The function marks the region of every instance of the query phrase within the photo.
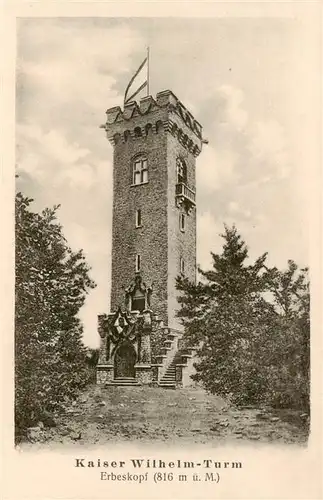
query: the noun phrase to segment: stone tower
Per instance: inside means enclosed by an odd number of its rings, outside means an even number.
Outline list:
[[[133,101],[125,105],[123,110],[119,107],[107,109],[107,120],[103,127],[113,148],[113,210],[112,233],[112,273],[110,311],[114,312],[118,310],[141,315],[146,311],[151,311],[153,317],[169,328],[179,331],[181,327],[176,315],[177,305],[176,276],[182,274],[192,281],[196,280],[196,212],[195,208],[196,160],[202,149],[202,127],[170,90],[157,93],[156,100],[151,95],[141,99],[139,103]]]
[[[191,280],[195,280],[196,270],[196,222],[195,199],[195,161],[201,150],[202,138],[201,126],[169,90],[157,94],[156,100],[149,96],[141,100],[138,106],[136,102],[127,104],[122,112],[119,106],[108,110],[105,128],[109,139],[114,149],[113,181],[112,275],[110,308],[112,312],[120,306],[140,310],[148,306],[170,327],[179,326],[174,313],[178,307],[176,298],[178,294],[175,288],[175,277],[182,273]],[[131,297],[131,286],[136,276],[140,276],[147,289],[143,291],[146,296],[142,302]]]

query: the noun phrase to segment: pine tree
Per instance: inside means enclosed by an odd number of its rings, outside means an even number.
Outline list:
[[[182,307],[179,314],[184,323],[187,342],[199,347],[198,351],[199,361],[196,365],[197,373],[196,378],[211,392],[233,397],[237,401],[249,401],[253,399],[255,391],[259,393],[263,388],[263,380],[254,378],[251,354],[261,333],[262,328],[260,319],[266,316],[275,317],[273,306],[264,301],[263,294],[267,288],[270,271],[265,269],[266,254],[262,255],[252,264],[248,264],[248,248],[234,226],[230,228],[225,225],[225,232],[221,235],[224,240],[223,250],[219,255],[212,253],[212,269],[207,271],[200,270],[201,280],[196,286],[183,279],[179,278],[177,282],[178,289],[182,292],[179,301]],[[245,355],[249,350],[249,356]]]

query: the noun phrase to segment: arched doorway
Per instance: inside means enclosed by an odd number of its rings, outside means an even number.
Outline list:
[[[117,350],[115,355],[114,362],[114,378],[135,377],[135,373],[136,353],[133,345],[128,342],[124,342]]]

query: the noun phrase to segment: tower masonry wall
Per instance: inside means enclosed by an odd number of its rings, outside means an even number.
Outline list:
[[[167,322],[167,161],[166,134],[162,128],[157,132],[149,131],[147,136],[140,137],[135,139],[131,138],[124,144],[116,144],[114,155],[114,184],[112,250],[112,269],[111,310],[115,310],[119,306],[125,307],[125,290],[133,280],[135,275],[135,263],[136,255],[140,254],[141,262],[140,274],[145,283],[153,288],[151,307],[163,320]],[[133,158],[139,154],[148,155],[148,180],[146,184],[132,185],[132,178]],[[135,212],[140,208],[142,222],[141,227],[135,228]]]
[[[169,163],[168,173],[169,177],[168,182],[168,316],[169,326],[180,330],[181,325],[176,313],[179,308],[178,299],[179,293],[176,287],[176,277],[181,275],[180,264],[180,258],[184,259],[184,276],[195,282],[196,280],[196,209],[194,208],[188,213],[184,206],[177,207],[175,196],[175,187],[177,182],[176,159],[180,158],[185,161],[187,168],[187,185],[195,191],[195,161],[195,157],[189,152],[178,142],[176,138],[169,134],[168,139],[168,151],[167,155]],[[185,230],[181,232],[180,225],[180,216],[182,213],[185,217]]]
[[[187,186],[195,191],[195,161],[202,148],[202,128],[174,95],[169,90],[157,94],[156,100],[149,96],[141,100],[140,104],[130,103],[122,110],[118,107],[107,110],[107,121],[104,126],[107,136],[114,147],[112,254],[111,312],[120,307],[125,308],[125,289],[133,282],[135,275],[135,260],[138,253],[141,258],[141,266],[140,275],[144,283],[152,288],[150,308],[169,326],[179,329],[179,322],[176,316],[178,294],[175,284],[176,276],[180,274],[180,256],[184,259],[186,276],[194,282],[196,278],[196,211],[194,207],[188,211],[186,206],[177,203],[175,190],[177,182],[176,158],[180,157],[185,161],[187,168]],[[133,163],[136,155],[146,155],[148,160],[148,183],[133,185]],[[137,209],[141,209],[142,227],[135,228],[135,214]],[[185,213],[185,231],[181,232],[179,220],[181,213]]]

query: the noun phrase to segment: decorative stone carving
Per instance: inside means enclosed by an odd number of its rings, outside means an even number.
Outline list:
[[[176,196],[176,201],[175,199],[176,206],[178,209],[183,208],[185,211],[187,215],[189,215],[194,211],[195,207],[194,205],[183,196]]]
[[[103,314],[98,316],[98,332],[101,338],[105,338],[106,334],[106,328],[105,326],[108,318],[106,314]]]
[[[143,320],[142,326],[143,328],[143,330],[150,330],[152,325],[152,315],[151,311],[147,310],[145,311],[144,311],[142,316]]]
[[[119,344],[126,340],[132,343],[134,343],[138,334],[137,327],[137,323],[136,319],[132,316],[127,314],[126,312],[122,312],[120,308],[115,314],[110,316],[108,323],[108,331],[107,335],[110,340],[114,345],[112,349],[111,355],[113,355],[115,351]]]
[[[152,326],[152,315],[151,311],[147,309],[141,314],[134,314],[127,311],[122,311],[120,307],[114,314],[99,316],[99,328],[101,339],[100,356],[99,360],[100,370],[105,370],[104,366],[114,367],[116,361],[116,357],[119,347],[122,348],[126,344],[132,344],[136,355],[136,361],[143,369],[142,365],[144,365],[146,371],[150,367],[151,359],[150,337]],[[135,285],[141,286],[141,280],[137,279]],[[100,375],[100,380],[103,380],[103,375]]]

